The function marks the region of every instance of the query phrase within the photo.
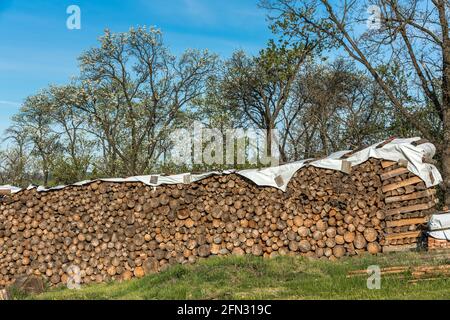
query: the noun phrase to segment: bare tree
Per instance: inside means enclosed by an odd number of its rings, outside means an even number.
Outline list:
[[[299,75],[294,86],[291,99],[293,102],[283,112],[283,121],[281,125],[283,141],[287,146],[290,161],[325,155],[335,151],[362,146],[381,138],[381,135],[386,133],[386,124],[382,108],[383,96],[378,93],[372,80],[355,68],[353,63],[338,58],[335,62],[324,64],[308,63]]]
[[[307,0],[302,1],[288,0],[262,0],[262,6],[270,10],[274,25],[274,29],[301,41],[305,36],[324,39],[323,44],[331,48],[340,47],[352,58],[366,68],[398,112],[410,122],[412,126],[426,138],[432,141],[441,153],[443,174],[445,179],[446,203],[450,205],[450,42],[448,27],[450,5],[448,0],[401,0],[349,1]],[[435,132],[404,104],[395,93],[395,87],[388,83],[378,65],[387,65],[394,60],[401,60],[411,73],[411,78],[408,90],[416,92],[423,102],[421,107],[415,106],[415,110],[431,105],[441,121],[441,132]],[[370,5],[375,5],[380,14],[379,24],[375,20],[375,28],[366,29],[367,13]]]
[[[306,39],[301,45],[290,47],[283,45],[279,46],[271,42],[266,50],[262,50],[257,57],[248,57],[241,51],[235,53],[227,63],[227,71],[222,86],[226,100],[230,107],[241,111],[248,121],[258,128],[267,130],[267,149],[272,150],[272,132],[281,120],[283,109],[288,105],[293,85],[303,64],[316,48],[316,44]],[[285,152],[282,148],[280,152],[283,161],[287,161]]]

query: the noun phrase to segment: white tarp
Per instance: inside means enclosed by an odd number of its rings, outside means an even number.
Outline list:
[[[450,213],[446,213],[444,214],[437,214],[432,216],[428,224],[429,231],[429,235],[434,238],[442,240],[446,240],[450,241]]]
[[[381,148],[376,148],[376,144],[356,153],[346,160],[351,162],[353,167],[366,161],[370,158],[374,158],[395,161],[404,160],[408,161],[407,169],[411,172],[418,176],[425,182],[427,187],[431,187],[442,182],[442,178],[439,172],[435,166],[431,164],[425,163],[422,160],[425,155],[431,158],[434,156],[436,149],[431,143],[427,143],[415,146],[410,143],[421,139],[419,138],[412,138],[408,139],[396,139]]]
[[[15,193],[20,191],[21,189],[21,188],[9,185],[2,185],[1,187],[0,185],[0,190],[5,191],[6,189],[6,191],[10,190],[12,192],[10,193]]]
[[[306,165],[310,165],[321,168],[342,171],[344,161],[350,162],[351,166],[356,166],[366,161],[370,158],[374,158],[393,161],[406,160],[408,161],[407,169],[421,178],[426,183],[427,187],[431,187],[442,182],[442,178],[438,170],[434,165],[425,163],[422,160],[423,156],[433,157],[435,153],[435,147],[430,143],[426,143],[418,146],[414,146],[410,143],[421,139],[417,137],[408,139],[396,139],[380,148],[376,148],[379,143],[373,145],[360,151],[356,152],[346,159],[339,159],[344,155],[351,151],[342,151],[334,153],[326,158],[310,162],[310,160],[304,160],[284,165],[277,167],[273,167],[260,170],[245,170],[237,171],[237,174],[244,176],[258,185],[275,187],[285,191],[290,180],[295,173],[301,168]],[[281,176],[284,184],[277,184],[275,180],[276,176]]]
[[[304,166],[311,165],[320,168],[343,171],[343,161],[349,162],[351,166],[356,166],[366,161],[370,158],[374,158],[393,161],[405,160],[408,162],[407,169],[419,177],[425,182],[427,187],[431,187],[442,182],[442,178],[439,172],[435,166],[431,164],[423,163],[422,159],[424,156],[433,157],[436,149],[431,143],[427,143],[417,146],[411,145],[412,142],[420,140],[420,137],[406,139],[395,139],[379,148],[376,148],[380,143],[375,144],[360,151],[356,152],[346,159],[339,159],[345,154],[352,151],[344,151],[336,152],[323,159],[313,161],[312,159],[295,162],[275,167],[260,169],[239,170],[241,171],[230,170],[222,172],[209,172],[204,174],[192,175],[188,173],[169,176],[153,175],[124,178],[100,179],[100,181],[115,182],[139,182],[156,187],[157,186],[167,184],[177,184],[194,182],[203,179],[212,175],[219,175],[235,173],[247,178],[260,186],[271,186],[286,192],[289,182],[295,173]],[[66,186],[60,186],[48,189],[39,186],[37,190],[41,192],[61,189]],[[83,181],[73,185],[84,185],[94,181]],[[35,188],[33,185],[28,188]],[[12,192],[18,192],[16,189]]]

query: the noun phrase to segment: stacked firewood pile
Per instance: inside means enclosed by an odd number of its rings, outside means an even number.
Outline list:
[[[446,240],[438,239],[436,239],[430,236],[429,238],[428,236],[428,249],[431,250],[450,249],[450,241]]]
[[[409,172],[406,168],[406,163],[400,162],[382,161],[383,172],[380,176],[383,183],[382,191],[385,197],[386,208],[385,206],[386,226],[383,247],[383,252],[395,251],[399,251],[416,248],[422,236],[422,232],[425,228],[430,217],[435,211],[434,207],[438,202],[435,188],[427,189],[426,185],[420,178]]]
[[[448,240],[448,233],[450,229],[449,225],[444,223],[445,224],[438,223],[438,226],[435,226],[432,220],[428,227],[428,231],[427,246],[428,250],[435,251],[450,249],[450,240]],[[450,215],[450,211],[446,205],[441,212],[437,212],[432,216],[439,221],[442,217],[446,217]],[[439,239],[434,237],[436,232],[439,233],[443,233]]]
[[[371,159],[352,170],[351,174],[309,167],[299,171],[289,185],[290,199],[295,205],[293,232],[301,236],[302,251],[312,256],[319,257],[325,256],[332,259],[341,257],[345,255],[354,255],[363,251],[368,251],[374,254],[381,251],[380,242],[384,227],[383,196],[380,190],[381,182],[379,175],[381,169],[379,160]]]
[[[399,245],[398,239],[414,239],[409,232],[418,232],[418,227],[424,217],[433,198],[434,191],[425,189],[423,184],[396,164],[382,166],[380,160],[370,159],[345,173],[308,166],[300,169],[290,181],[286,193],[271,187],[259,187],[252,182],[236,174],[213,176],[194,183],[160,186],[155,188],[139,183],[96,182],[81,186],[69,186],[64,189],[38,193],[35,189],[26,190],[4,197],[0,204],[0,287],[9,284],[18,276],[24,274],[42,276],[52,285],[73,281],[75,275],[84,283],[141,277],[145,274],[156,272],[176,263],[192,263],[199,259],[212,255],[247,254],[268,257],[279,255],[296,254],[325,259],[334,259],[367,251],[374,254],[382,251],[382,246]],[[415,205],[415,210],[405,209]],[[394,169],[401,173],[393,175]]]

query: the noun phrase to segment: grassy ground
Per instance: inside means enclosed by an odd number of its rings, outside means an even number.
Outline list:
[[[242,257],[212,258],[203,260],[194,265],[180,265],[174,266],[163,272],[132,281],[90,285],[78,290],[58,288],[39,295],[25,297],[33,299],[450,299],[450,278],[443,277],[433,281],[422,281],[416,284],[407,282],[413,278],[409,273],[382,277],[380,290],[367,290],[367,276],[346,278],[348,271],[352,270],[365,269],[370,265],[378,265],[382,267],[404,265],[430,265],[441,264],[448,261],[428,258],[418,253],[407,254],[394,254],[374,257],[368,256],[342,259],[336,262],[314,260],[298,257],[280,257],[272,259],[264,259],[250,256]]]

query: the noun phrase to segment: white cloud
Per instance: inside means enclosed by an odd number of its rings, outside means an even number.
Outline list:
[[[4,105],[9,106],[18,107],[22,104],[21,103],[12,101],[0,100],[0,105]]]
[[[191,17],[195,18],[199,18],[203,20],[204,21],[213,22],[217,21],[213,11],[204,4],[206,3],[202,3],[197,0],[183,0],[183,2],[187,12]]]

